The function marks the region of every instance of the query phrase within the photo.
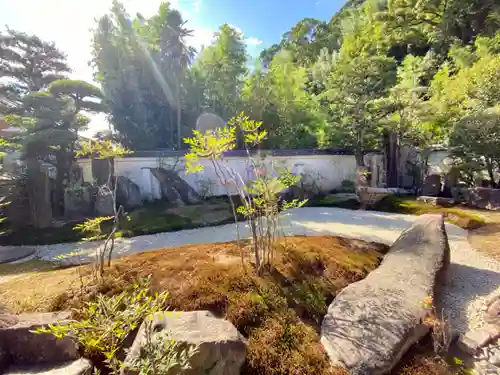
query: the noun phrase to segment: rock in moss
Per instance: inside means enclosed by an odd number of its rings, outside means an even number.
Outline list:
[[[330,305],[322,324],[321,341],[333,364],[346,368],[351,375],[375,375],[387,373],[394,367],[406,351],[428,332],[428,327],[422,323],[427,311],[422,302],[428,296],[436,297],[440,285],[445,281],[445,272],[450,260],[449,247],[442,217],[434,215],[422,215],[411,228],[402,233],[398,240],[393,244],[381,265],[364,279],[345,288]]]
[[[159,340],[166,337],[178,344],[182,348],[195,347],[197,352],[189,359],[190,369],[186,370],[172,369],[171,375],[196,375],[200,374],[223,375],[239,375],[246,356],[246,340],[229,321],[217,318],[211,313],[207,311],[193,311],[191,312],[168,312],[155,314],[151,325],[153,333],[152,340]],[[121,373],[129,375],[138,373],[130,368],[144,352],[144,346],[147,341],[146,328],[147,323],[143,323],[125,360],[125,367]]]

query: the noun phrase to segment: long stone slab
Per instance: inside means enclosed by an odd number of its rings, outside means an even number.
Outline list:
[[[422,322],[427,312],[422,302],[428,296],[439,297],[439,289],[445,281],[445,274],[450,261],[450,252],[442,215],[422,215],[409,229],[405,230],[392,246],[380,266],[364,279],[345,288],[330,305],[322,324],[321,341],[332,363],[344,367],[353,375],[376,375],[383,374],[391,370],[409,348],[427,333],[428,329]]]

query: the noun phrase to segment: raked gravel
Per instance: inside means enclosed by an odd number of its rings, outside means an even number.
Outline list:
[[[448,223],[446,227],[451,250],[450,278],[444,292],[443,306],[449,317],[453,329],[462,332],[479,327],[483,324],[480,315],[486,300],[495,294],[500,294],[500,263],[472,249],[467,239],[467,231]],[[394,242],[403,230],[410,226],[416,216],[384,213],[369,211],[356,211],[334,208],[306,208],[294,209],[281,217],[281,225],[285,235],[332,235],[383,243],[390,245]],[[150,250],[190,244],[225,242],[236,239],[235,224],[178,231],[117,240],[114,257]],[[99,242],[82,244],[61,244],[36,247],[38,256],[43,259],[54,260],[59,256],[81,249],[85,250],[86,254],[64,260],[76,263],[87,260]],[[238,226],[241,238],[249,237],[249,230],[242,221]]]

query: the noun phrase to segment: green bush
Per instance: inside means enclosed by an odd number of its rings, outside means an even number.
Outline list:
[[[355,193],[355,182],[350,180],[349,180],[346,179],[342,181],[341,184],[340,188],[337,189],[337,192],[342,193]]]
[[[374,204],[373,210],[377,211],[418,215],[430,213],[442,214],[447,221],[460,227],[466,229],[476,229],[486,224],[485,219],[470,210],[457,207],[450,208],[432,205],[417,201],[415,197],[401,196],[391,195]]]
[[[130,333],[137,329],[145,318],[165,309],[168,293],[164,292],[160,294],[149,295],[150,278],[145,278],[119,294],[110,297],[98,293],[96,300],[88,303],[78,312],[75,320],[63,325],[51,325],[37,329],[34,333],[49,333],[59,338],[70,337],[76,340],[83,350],[84,356],[98,361],[103,360],[106,365],[114,374],[118,374],[123,362],[119,358],[119,354],[123,354],[123,345]]]

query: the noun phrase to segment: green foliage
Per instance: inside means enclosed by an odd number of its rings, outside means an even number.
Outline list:
[[[65,76],[70,70],[66,63],[66,56],[52,43],[43,41],[39,37],[10,29],[0,33],[0,68],[0,114],[17,114],[22,115],[22,103],[23,97],[31,92],[35,92],[47,88],[50,83]]]
[[[266,139],[267,131],[263,127],[262,122],[253,121],[242,112],[228,121],[230,128],[217,129],[204,135],[194,130],[194,137],[184,139],[190,147],[190,151],[186,156],[186,173],[195,173],[203,170],[205,166],[198,161],[200,157],[209,159],[221,184],[234,186],[243,204],[236,208],[232,199],[231,200],[235,221],[237,221],[236,211],[246,217],[252,233],[254,252],[254,256],[257,272],[261,272],[264,265],[270,265],[272,261],[274,244],[279,224],[279,211],[300,207],[304,205],[306,201],[293,200],[288,202],[279,198],[279,194],[286,189],[299,182],[300,177],[291,175],[290,171],[275,171],[278,175],[273,178],[272,173],[267,173],[250,155],[250,148],[256,147]],[[221,166],[220,162],[223,158],[225,152],[236,147],[236,130],[240,131],[247,151],[249,162],[252,166],[257,177],[247,184],[243,184],[243,179],[233,170]],[[226,194],[230,195],[228,189]]]
[[[141,356],[134,359],[129,366],[130,370],[136,371],[138,375],[160,375],[173,373],[173,371],[185,371],[190,369],[190,358],[197,352],[197,348],[193,346],[187,348],[183,345],[177,343],[166,335],[159,337],[159,335],[154,336],[154,329],[152,326],[152,319],[148,318],[145,324],[145,337],[146,341],[141,350]],[[175,314],[174,311],[169,314]]]
[[[190,145],[190,152],[185,155],[186,161],[186,173],[195,173],[203,170],[203,165],[199,163],[199,157],[208,158],[212,160],[220,159],[223,155],[224,152],[234,149],[236,144],[236,127],[233,126],[229,127],[219,128],[214,131],[207,131],[203,134],[197,130],[193,130],[194,137],[184,139],[185,144]]]
[[[340,189],[338,189],[340,193],[355,193],[355,190],[356,186],[354,181],[348,180],[344,180],[341,182],[341,186]]]
[[[449,52],[453,62],[443,66],[433,79],[431,86],[432,97],[429,102],[435,112],[435,121],[447,136],[456,163],[459,168],[470,171],[472,180],[476,171],[486,170],[493,184],[497,183],[495,173],[500,170],[500,155],[498,151],[500,123],[500,56],[497,47],[500,33],[491,38],[485,37],[478,38],[473,46],[463,47],[457,46]]]
[[[329,103],[329,111],[331,120],[336,126],[329,129],[329,136],[332,142],[342,142],[343,146],[353,147],[356,151],[358,165],[362,165],[361,155],[364,149],[376,146],[381,136],[379,121],[384,117],[384,112],[379,110],[377,101],[386,95],[391,84],[395,81],[394,71],[395,63],[392,58],[381,56],[368,56],[362,55],[352,58],[344,58],[341,50],[341,56],[332,73],[327,84],[327,89],[322,96],[323,100]]]
[[[131,153],[131,151],[117,143],[110,140],[103,139],[101,140],[90,140],[81,144],[81,150],[77,152],[77,156],[91,156],[95,158],[101,159],[105,159],[117,157],[122,157]]]
[[[447,87],[452,80],[455,91],[459,90],[458,81],[473,80],[473,76],[463,77],[463,71],[487,56],[497,55],[500,50],[500,38],[494,35],[500,24],[500,6],[493,1],[465,0],[436,1],[394,0],[383,2],[356,0],[349,2],[327,22],[305,17],[283,35],[281,39],[261,53],[260,60],[251,72],[247,71],[248,59],[243,35],[229,24],[222,25],[211,43],[203,48],[189,66],[193,53],[183,41],[191,32],[185,29],[182,16],[167,3],[162,4],[156,14],[149,18],[140,17],[130,18],[119,3],[115,3],[110,14],[100,19],[94,34],[94,63],[111,109],[111,121],[125,145],[137,148],[180,147],[179,139],[189,134],[200,114],[207,111],[217,114],[225,120],[243,110],[262,123],[267,133],[260,146],[271,148],[354,147],[360,164],[363,150],[379,146],[382,131],[398,132],[401,144],[422,147],[438,143],[446,143],[455,121],[462,116]],[[494,83],[489,88],[484,81],[484,95],[495,93]],[[242,141],[234,147],[244,147]]]
[[[62,325],[51,325],[37,329],[33,333],[49,333],[58,338],[70,337],[76,340],[83,349],[87,356],[96,356],[104,355],[106,364],[113,373],[118,375],[123,363],[117,358],[117,354],[123,349],[123,345],[130,333],[137,329],[145,318],[166,308],[167,292],[151,294],[149,293],[150,283],[150,277],[140,281],[121,293],[110,297],[99,293],[94,301],[86,303],[79,313],[78,319]]]
[[[108,235],[105,233],[103,233],[103,229],[102,224],[113,219],[113,216],[107,216],[103,217],[90,218],[86,219],[83,223],[76,224],[73,229],[79,232],[86,237],[81,238],[84,241],[90,241],[102,239]]]
[[[307,148],[317,146],[318,140],[316,134],[321,126],[321,115],[316,108],[316,104],[306,90],[309,78],[307,69],[293,62],[293,55],[286,49],[274,55],[265,72],[255,71],[247,80],[243,89],[244,107],[253,117],[262,121],[267,132],[266,140],[263,144],[269,148],[296,148],[300,147]]]
[[[242,34],[230,25],[224,24],[218,30],[212,43],[202,49],[191,67],[191,92],[187,92],[188,96],[192,95],[197,99],[193,111],[196,117],[206,109],[219,115],[224,119],[228,119],[241,108],[240,92],[244,77],[247,72],[246,63],[247,63],[246,46]]]
[[[167,3],[160,4],[158,13],[147,19],[139,14],[132,19],[119,2],[115,1],[110,13],[98,19],[94,33],[93,64],[97,71],[97,78],[101,84],[110,110],[110,119],[118,133],[119,139],[123,144],[134,149],[171,148],[179,147],[183,129],[182,112],[186,98],[186,69],[194,54],[194,50],[187,46],[185,39],[192,33],[185,28],[181,15]]]

